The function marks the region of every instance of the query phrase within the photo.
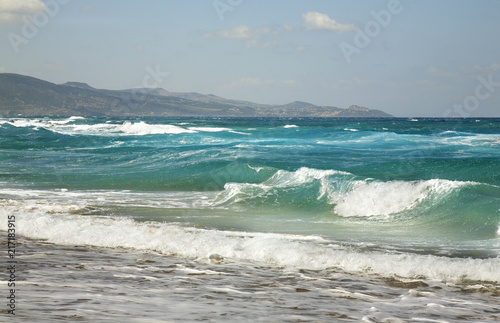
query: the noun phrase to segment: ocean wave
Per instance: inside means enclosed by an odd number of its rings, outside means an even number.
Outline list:
[[[12,118],[0,120],[0,124],[9,124],[15,127],[33,127],[37,128],[40,127],[44,127],[50,128],[59,125],[65,125],[74,122],[78,120],[85,120],[85,118],[80,116],[73,116],[60,120],[49,119],[47,118],[41,119],[19,118]]]
[[[115,123],[111,121],[106,121],[105,123],[87,124],[75,123],[75,121],[86,119],[78,116],[73,116],[68,118],[60,120],[46,119],[30,119],[26,118],[8,119],[0,120],[0,125],[7,124],[20,128],[28,127],[32,127],[36,130],[42,128],[57,133],[69,135],[95,135],[106,136],[127,135],[140,136],[160,134],[174,134],[197,133],[203,133],[228,132],[248,135],[248,133],[237,132],[230,128],[224,127],[182,127],[189,123],[175,125],[167,124],[151,124],[144,121],[133,122],[131,121],[125,121],[121,123]]]
[[[147,123],[143,121],[132,123],[134,122],[126,121],[121,125],[116,126],[115,131],[117,131],[127,135],[140,135],[163,134],[172,134],[191,133],[195,133],[198,131],[194,130],[188,129],[173,125],[165,125],[159,124],[152,125]]]
[[[80,210],[91,205],[44,202],[32,202],[8,200],[0,200],[2,211],[0,215],[0,230],[6,231],[8,223],[7,216],[15,215],[16,234],[36,239],[45,239],[52,243],[67,245],[88,245],[112,248],[126,248],[155,251],[197,259],[207,259],[214,256],[241,261],[249,261],[270,265],[315,269],[336,268],[350,273],[376,275],[386,277],[399,277],[436,279],[453,282],[461,282],[465,280],[500,282],[500,258],[473,259],[469,258],[457,258],[389,251],[377,251],[349,246],[314,235],[300,235],[230,231],[185,227],[174,224],[155,222],[138,222],[131,219],[106,216],[83,216],[79,214]]]
[[[363,180],[348,172],[336,170],[322,170],[303,167],[295,171],[278,170],[268,179],[260,183],[226,183],[222,192],[218,195],[216,205],[245,205],[272,204],[295,208],[301,205],[312,207],[323,204],[332,207],[333,213],[342,217],[390,217],[405,211],[413,209],[427,202],[434,204],[456,191],[465,186],[478,184],[471,182],[454,181],[439,179],[412,181],[390,181],[386,182],[367,179]]]
[[[355,181],[346,192],[334,192],[329,200],[334,204],[334,212],[339,215],[345,217],[350,217],[359,216],[363,217],[380,216],[390,216],[414,208],[421,203],[427,200],[438,199],[461,187],[473,183],[467,182],[453,181],[438,179],[431,180],[411,181],[392,181],[388,182],[366,181]]]
[[[322,170],[303,167],[293,172],[282,170],[278,170],[268,179],[261,183],[226,183],[224,187],[224,191],[219,194],[217,201],[217,205],[228,204],[233,204],[246,201],[265,199],[270,197],[277,201],[273,196],[278,196],[282,192],[286,194],[291,192],[290,189],[297,188],[303,188],[307,189],[307,184],[320,182],[319,195],[315,198],[320,199],[328,192],[328,177],[335,175],[347,176],[353,176],[350,173],[336,170]],[[304,192],[304,199],[308,199],[308,192]],[[288,201],[285,200],[281,202],[286,205]],[[297,193],[292,195],[297,196]]]
[[[193,131],[200,132],[220,132],[227,131],[231,131],[233,130],[229,128],[219,127],[189,127],[188,129]]]
[[[467,133],[451,131],[447,131],[440,134],[440,136],[431,141],[439,144],[451,146],[457,146],[480,147],[490,147],[495,146],[500,144],[500,137],[496,134],[481,134]]]

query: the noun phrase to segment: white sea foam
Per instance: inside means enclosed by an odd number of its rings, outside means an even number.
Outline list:
[[[72,207],[71,212],[79,212],[91,204],[91,208],[125,207],[164,208],[180,208],[199,209],[208,208],[213,206],[213,195],[216,193],[198,192],[163,192],[159,193],[149,192],[113,191],[103,191],[99,190],[91,191],[73,191],[63,188],[61,189],[52,191],[34,190],[12,189],[0,189],[0,197],[14,200],[21,200],[33,210],[45,210],[50,213],[63,213],[67,211],[67,207]],[[52,203],[46,203],[42,200],[50,200]],[[65,207],[62,209],[56,209],[60,207]]]
[[[272,265],[300,268],[321,269],[334,267],[352,273],[407,277],[412,278],[424,276],[429,279],[437,279],[455,282],[465,279],[500,282],[500,258],[480,259],[470,259],[441,257],[437,256],[362,250],[344,246],[317,236],[306,236],[266,233],[256,233],[199,229],[172,224],[155,222],[139,222],[126,218],[115,218],[107,216],[84,216],[77,214],[82,205],[6,200],[0,200],[0,230],[8,230],[8,215],[15,215],[16,234],[37,239],[46,239],[52,243],[68,245],[89,245],[116,248],[131,248],[141,250],[153,250],[170,254],[199,259],[206,259],[215,254],[225,258],[248,261]]]
[[[300,126],[294,125],[285,125],[284,128],[297,128]]]
[[[5,119],[0,121],[0,124],[10,124],[16,127],[29,127],[42,128],[59,133],[73,135],[79,134],[90,135],[135,135],[170,134],[195,133],[204,132],[229,132],[248,135],[247,133],[237,132],[230,128],[220,127],[181,127],[189,124],[185,123],[176,125],[164,124],[150,124],[143,121],[136,122],[128,121],[118,124],[107,121],[105,123],[91,124],[72,124],[75,120],[85,119],[84,117],[73,116],[64,120],[41,119],[33,119],[21,118],[9,120]]]
[[[451,131],[446,131],[441,134],[441,137],[438,137],[433,141],[439,144],[452,145],[459,145],[472,147],[483,146],[489,147],[494,146],[500,144],[500,139],[498,134],[480,134],[462,133]],[[450,134],[454,136],[446,136]]]
[[[230,128],[220,127],[190,127],[187,129],[192,130],[198,132],[228,132],[238,134],[247,135],[251,135],[248,133],[236,131]]]
[[[315,169],[306,167],[302,167],[295,171],[296,172],[291,172],[283,170],[278,170],[266,183],[267,185],[281,187],[302,185],[313,180],[320,180],[332,175],[353,175],[347,172],[335,170],[325,170]]]
[[[414,181],[393,181],[387,182],[365,181],[356,181],[352,183],[352,187],[347,192],[334,192],[330,194],[330,202],[335,205],[334,210],[336,214],[346,217],[359,216],[389,216],[412,208],[425,200],[435,198],[439,198],[460,187],[472,183],[468,182],[453,181],[437,179],[432,180]]]
[[[77,120],[82,120],[86,118],[79,116],[72,116],[65,119],[60,120],[46,119],[48,118],[40,119],[20,118],[6,119],[0,120],[0,124],[9,124],[16,127],[26,127],[45,128],[50,129],[55,127],[59,125],[65,125],[73,122]]]
[[[189,133],[193,133],[197,132],[197,131],[180,127],[179,126],[171,125],[156,124],[152,125],[142,121],[134,123],[127,121],[120,126],[117,126],[116,130],[124,133],[128,135],[140,135],[163,134],[172,134]]]
[[[38,119],[14,119],[6,122],[7,123],[13,126],[18,127],[36,127],[34,128],[42,127],[50,124],[42,121]]]
[[[220,132],[227,131],[231,131],[233,130],[229,128],[219,127],[189,127],[188,129],[193,131],[200,132]]]
[[[293,172],[283,170],[279,170],[267,180],[261,183],[226,183],[224,187],[224,191],[219,194],[217,204],[220,205],[228,202],[233,203],[237,203],[245,200],[268,196],[273,193],[276,189],[284,189],[292,187],[298,187],[316,181],[320,181],[320,190],[317,198],[319,199],[330,191],[328,177],[334,175],[351,176],[351,173],[335,170],[322,170],[303,167]]]
[[[247,134],[234,131],[230,128],[218,127],[192,127],[184,128],[179,125],[161,124],[149,124],[143,121],[137,122],[126,121],[122,124],[111,124],[81,125],[67,128],[68,131],[72,129],[87,134],[96,134],[94,133],[113,135],[119,134],[126,135],[136,135],[140,136],[144,135],[161,134],[175,134],[192,133],[207,132],[211,133],[218,132],[229,132],[241,134]]]
[[[195,133],[196,131],[187,129],[174,125],[153,124],[149,124],[143,121],[137,122],[126,121],[121,124],[115,124],[107,122],[106,123],[83,125],[66,125],[58,127],[50,127],[47,129],[60,133],[65,134],[104,135],[140,135],[163,134]]]
[[[80,116],[72,116],[64,120],[49,120],[48,122],[52,124],[67,124],[73,122],[77,120],[85,120],[85,118]]]
[[[336,170],[322,170],[303,167],[293,172],[279,170],[267,180],[261,183],[226,183],[222,192],[218,196],[216,205],[236,204],[248,200],[268,197],[286,191],[290,188],[298,188],[316,181],[320,185],[315,197],[319,200],[326,196],[329,204],[333,205],[334,214],[344,217],[389,217],[415,207],[426,201],[435,201],[445,197],[455,190],[466,185],[473,185],[478,183],[438,179],[415,181],[394,181],[384,182],[371,179],[363,180],[357,180],[353,174]]]

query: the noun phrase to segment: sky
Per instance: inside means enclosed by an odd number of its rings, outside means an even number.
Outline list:
[[[31,76],[59,84],[71,81],[83,82],[100,89],[161,88],[174,92],[195,92],[268,104],[286,104],[295,100],[344,108],[353,104],[381,110],[399,117],[500,117],[500,0],[467,1],[463,0],[307,0],[300,1],[286,0],[142,0],[0,0],[0,73],[15,73]]]

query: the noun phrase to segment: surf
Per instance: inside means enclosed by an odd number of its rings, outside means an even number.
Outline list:
[[[204,260],[215,254],[229,261],[247,261],[281,267],[322,269],[333,268],[359,275],[414,278],[420,275],[429,279],[499,281],[494,267],[498,267],[500,224],[500,180],[498,176],[499,153],[495,139],[500,132],[498,121],[464,122],[420,119],[416,122],[405,120],[244,119],[75,118],[26,118],[0,119],[0,155],[2,166],[0,177],[1,230],[5,229],[5,216],[15,215],[19,222],[21,235],[54,243],[152,251]]]
[[[6,214],[16,214],[16,222],[19,234],[32,238],[65,245],[88,245],[112,248],[129,248],[139,250],[147,250],[196,259],[207,259],[216,255],[223,259],[256,262],[269,265],[314,269],[336,268],[350,273],[413,278],[437,279],[453,282],[468,280],[500,282],[500,274],[497,269],[500,264],[498,257],[481,259],[444,257],[403,252],[389,252],[367,248],[360,244],[347,244],[313,235],[301,235],[249,232],[227,231],[186,227],[170,223],[150,222],[138,222],[126,217],[94,216],[83,216],[79,214],[90,205],[80,204],[59,204],[40,201],[28,203],[21,203],[10,200],[1,200],[2,208],[0,230],[6,230]]]

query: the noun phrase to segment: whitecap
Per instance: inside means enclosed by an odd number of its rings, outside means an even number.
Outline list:
[[[192,131],[201,132],[220,132],[227,131],[231,131],[233,130],[229,128],[219,127],[189,127],[188,129]]]
[[[192,129],[180,127],[176,125],[162,124],[149,124],[143,121],[136,122],[126,121],[120,124],[116,124],[109,120],[104,123],[92,124],[72,124],[74,121],[84,119],[85,117],[73,116],[63,120],[39,119],[15,119],[4,122],[17,127],[33,127],[37,130],[41,128],[58,133],[68,135],[77,135],[75,134],[112,136],[121,135],[135,135],[170,134],[197,133],[197,128]],[[233,130],[228,128],[199,128],[201,131],[212,132]]]
[[[325,170],[303,167],[297,170],[292,172],[284,170],[279,170],[267,180],[261,183],[226,183],[222,192],[217,197],[215,205],[234,204],[245,200],[258,198],[267,196],[270,194],[274,194],[276,189],[283,190],[289,188],[298,187],[318,180],[320,184],[320,189],[318,193],[317,200],[330,193],[333,188],[330,184],[329,177],[334,175],[347,176],[353,176],[350,173],[337,170]]]
[[[15,215],[17,234],[36,239],[45,239],[49,242],[64,245],[87,245],[112,248],[127,248],[150,251],[156,251],[191,258],[208,260],[210,256],[216,254],[225,259],[232,259],[285,267],[319,269],[334,268],[353,273],[379,275],[385,277],[399,277],[436,279],[453,282],[459,282],[465,279],[484,281],[500,282],[500,258],[477,259],[469,258],[455,258],[407,253],[397,253],[353,248],[318,236],[269,233],[230,231],[185,227],[174,224],[154,222],[137,222],[129,218],[119,218],[107,216],[82,216],[74,213],[76,209],[90,205],[55,204],[39,202],[35,204],[8,200],[0,200],[1,209],[0,216],[0,230],[6,231],[8,227],[8,215]]]
[[[352,182],[349,189],[344,192],[335,192],[330,195],[330,203],[334,204],[334,212],[339,215],[345,217],[353,217],[390,216],[413,208],[426,199],[436,198],[444,196],[455,189],[465,185],[471,184],[471,182],[452,181],[439,179],[431,179],[433,180],[411,181],[391,181],[387,182],[367,181],[358,181]]]
[[[153,125],[147,123],[142,121],[134,123],[127,121],[120,126],[117,126],[116,130],[120,131],[129,135],[140,135],[163,134],[172,134],[191,133],[195,133],[198,131],[191,129],[186,129],[178,126],[172,125],[153,124]]]

